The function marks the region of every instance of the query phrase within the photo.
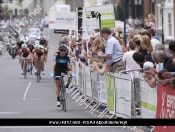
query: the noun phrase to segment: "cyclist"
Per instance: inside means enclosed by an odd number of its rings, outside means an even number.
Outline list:
[[[28,64],[29,64],[30,64],[30,55],[30,53],[31,55],[30,50],[27,46],[27,44],[22,44],[20,49],[19,50],[19,57],[27,58],[29,59],[28,62]],[[22,76],[24,74],[23,69],[23,65],[24,59],[22,59],[20,58],[21,66],[22,70],[21,74],[22,72]],[[28,66],[28,72],[30,72],[30,66],[31,65],[29,65]]]
[[[40,45],[43,45],[44,46],[45,54],[46,52],[46,56],[47,58],[48,50],[48,44],[45,37],[43,37],[40,41]]]
[[[18,53],[21,48],[22,44],[24,44],[24,42],[25,41],[22,40],[18,41],[16,45],[17,47]],[[18,54],[18,59],[20,63],[20,56]]]
[[[35,49],[34,45],[30,43],[29,45],[28,43],[29,50],[30,48],[30,53],[32,53],[33,49]],[[32,54],[30,57],[32,65],[32,69],[33,68],[34,60]]]
[[[61,76],[61,74],[62,72],[68,75],[68,76],[72,75],[70,76],[75,77],[74,70],[74,66],[72,62],[71,62],[67,52],[67,47],[64,45],[60,45],[59,47],[59,51],[57,55],[56,54],[55,59],[52,65],[52,72],[50,76],[50,78],[53,78],[55,76]],[[60,107],[60,82],[59,78],[56,78],[55,84],[56,82],[56,88],[57,102],[57,106]],[[70,83],[70,77],[69,77],[67,86],[66,86],[67,88]]]
[[[44,76],[44,66],[45,54],[44,47],[41,45],[36,44],[35,50],[34,48],[32,52],[33,54],[34,60],[35,70],[34,72],[36,75],[38,62],[38,57],[40,57],[41,67],[42,73]]]

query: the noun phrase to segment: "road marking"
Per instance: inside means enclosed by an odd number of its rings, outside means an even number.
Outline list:
[[[24,99],[26,100],[30,100],[28,101],[33,100],[44,100],[42,99]]]
[[[15,114],[20,113],[22,112],[0,112],[0,114]]]
[[[25,100],[26,96],[31,84],[31,81],[26,89],[25,94],[24,92],[23,100]]]

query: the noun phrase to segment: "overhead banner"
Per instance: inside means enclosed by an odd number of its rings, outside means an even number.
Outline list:
[[[75,26],[76,14],[75,12],[56,12],[55,15],[55,25],[54,29],[59,31],[60,30],[69,30],[69,31],[73,29],[74,29]]]
[[[93,29],[90,27],[91,25],[95,28],[96,27],[100,27],[99,24],[99,19],[95,18],[92,18],[91,13],[91,11],[94,11],[96,14],[97,12],[101,14],[101,28],[106,27],[110,28],[114,28],[115,26],[115,17],[113,5],[102,5],[104,6],[99,6],[87,7],[85,8],[86,18],[87,24],[89,20],[90,22],[91,20],[91,24],[88,24],[89,28],[88,26],[88,29]],[[97,24],[97,26],[93,26],[96,24]],[[93,21],[94,23],[93,25],[92,23]]]
[[[56,9],[58,9],[55,11],[64,12],[70,12],[70,5],[56,5]]]
[[[54,29],[55,25],[55,13],[56,11],[63,12],[70,12],[70,5],[63,5],[55,4],[49,11],[49,27],[50,29]],[[54,33],[59,33],[55,31]]]
[[[140,82],[141,84],[140,86],[141,90],[140,88],[141,92],[141,117],[144,118],[154,118],[154,120],[156,116],[156,112],[157,98],[157,92],[156,88],[151,88],[142,78]]]
[[[175,119],[175,88],[174,90],[170,90],[170,87],[172,87],[172,85],[168,85],[167,87],[163,87],[160,83],[158,86],[158,94],[157,103],[156,118],[166,119]],[[175,126],[155,126],[155,132],[175,132]],[[173,121],[175,120],[171,120]]]

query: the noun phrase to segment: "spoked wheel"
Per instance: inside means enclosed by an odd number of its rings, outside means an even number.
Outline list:
[[[40,73],[40,68],[38,68],[37,73],[37,82],[40,82],[41,78]]]
[[[23,69],[24,74],[24,78],[26,78],[27,70],[27,64],[24,60],[25,65],[24,63],[24,71]]]
[[[64,100],[64,110],[66,113],[66,100]]]

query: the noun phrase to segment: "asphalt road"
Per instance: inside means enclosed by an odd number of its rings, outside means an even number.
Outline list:
[[[42,79],[40,83],[38,83],[34,74],[33,75],[27,74],[26,80],[21,74],[21,70],[20,65],[17,58],[13,59],[11,57],[8,53],[5,53],[0,59],[0,100],[0,118],[58,118],[98,118],[99,113],[89,114],[89,110],[85,110],[85,105],[78,107],[73,99],[69,96],[67,100],[67,112],[63,112],[61,109],[56,106],[56,101],[55,88],[54,81],[49,78],[51,70],[52,61],[52,57],[56,50],[58,46],[58,42],[59,36],[58,34],[54,34],[52,30],[49,34],[47,27],[42,34],[49,35],[50,39],[50,46],[48,58],[47,62],[45,64],[45,74]],[[122,129],[122,127],[50,127],[38,127],[40,126],[30,127],[25,126],[17,127],[10,126],[8,127],[0,127],[0,132],[24,132],[22,131],[28,132],[32,131],[41,132],[55,131],[76,132],[107,132],[107,131],[114,132],[131,132],[134,131],[128,128]]]

